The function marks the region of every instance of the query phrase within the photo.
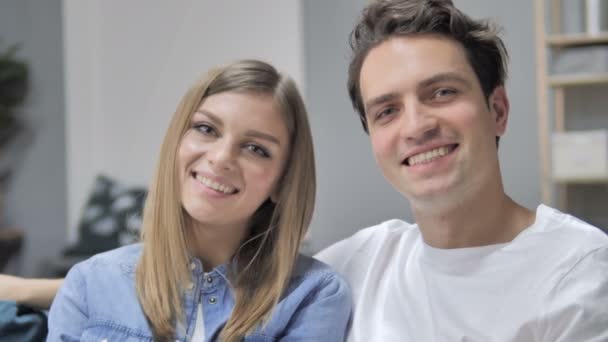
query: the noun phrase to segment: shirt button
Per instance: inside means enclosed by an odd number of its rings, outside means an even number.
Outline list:
[[[216,304],[217,300],[215,296],[214,298],[213,296],[209,298],[208,301],[211,304]]]
[[[211,276],[207,276],[206,278],[206,282],[208,283],[212,283],[213,282],[213,278]]]

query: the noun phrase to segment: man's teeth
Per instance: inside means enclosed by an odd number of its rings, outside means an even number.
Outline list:
[[[232,187],[218,183],[207,178],[197,174],[196,177],[197,180],[206,186],[215,190],[226,194],[230,194],[234,193],[236,189]]]
[[[408,164],[411,166],[430,162],[440,157],[447,155],[452,149],[446,146],[444,146],[429,151],[418,154],[408,158]]]

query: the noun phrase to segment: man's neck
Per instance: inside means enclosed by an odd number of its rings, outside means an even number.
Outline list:
[[[535,213],[530,211],[516,203],[504,193],[503,188],[499,185],[494,189],[487,187],[482,195],[473,196],[469,199],[462,199],[452,206],[447,206],[442,210],[438,206],[433,209],[425,210],[413,209],[414,215],[419,226],[424,240],[428,245],[438,248],[458,248],[482,246],[510,242],[522,231],[533,223],[535,218]]]

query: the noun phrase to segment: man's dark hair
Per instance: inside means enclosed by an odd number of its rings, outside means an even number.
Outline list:
[[[451,0],[376,0],[365,8],[361,17],[350,35],[350,45],[353,52],[349,69],[347,87],[352,104],[359,116],[364,130],[368,133],[368,126],[360,89],[360,75],[362,64],[370,50],[381,43],[393,37],[423,34],[436,34],[456,41],[463,46],[467,59],[479,81],[486,100],[498,86],[504,85],[506,79],[508,54],[502,40],[498,35],[499,29],[489,21],[472,19],[456,8]]]

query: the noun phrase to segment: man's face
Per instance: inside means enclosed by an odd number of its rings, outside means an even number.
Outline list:
[[[434,35],[419,35],[391,38],[372,49],[364,60],[360,76],[360,85],[374,156],[385,177],[394,187],[411,201],[413,206],[446,203],[454,205],[468,194],[476,194],[491,182],[500,182],[495,136],[504,134],[508,113],[508,101],[503,87],[497,87],[487,103],[477,78],[465,55],[464,49],[455,41]]]

